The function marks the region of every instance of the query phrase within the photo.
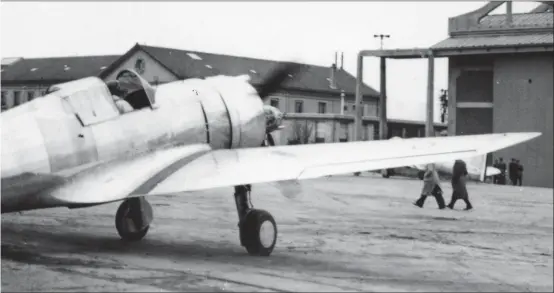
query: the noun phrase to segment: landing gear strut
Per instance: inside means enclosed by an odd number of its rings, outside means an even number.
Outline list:
[[[124,201],[122,203],[119,207],[116,214],[115,221],[116,228],[122,240],[131,242],[132,241],[139,241],[147,234],[150,224],[153,218],[153,211],[151,205],[142,197],[137,198],[131,198]]]
[[[253,209],[250,199],[251,186],[248,185],[235,186],[235,199],[239,220],[239,232],[241,245],[245,247],[248,253],[255,256],[269,256],[273,250],[276,243],[277,235],[277,229],[275,221],[271,214],[264,210]]]

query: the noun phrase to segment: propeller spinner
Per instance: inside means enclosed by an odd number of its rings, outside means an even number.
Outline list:
[[[263,101],[267,100],[268,97],[275,92],[286,82],[287,78],[300,71],[302,65],[298,63],[289,62],[279,65],[281,66],[269,74],[258,87],[258,94]],[[264,110],[266,118],[266,141],[269,146],[274,146],[275,144],[274,140],[271,134],[274,131],[283,128],[282,123],[283,113],[278,109],[269,105],[264,105]]]

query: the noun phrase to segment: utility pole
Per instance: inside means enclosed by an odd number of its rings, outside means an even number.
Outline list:
[[[383,42],[384,38],[390,38],[390,35],[380,34],[376,34],[375,33],[374,38],[380,38],[380,50],[383,50]]]

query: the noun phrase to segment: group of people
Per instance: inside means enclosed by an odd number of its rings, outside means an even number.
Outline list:
[[[493,183],[495,184],[506,185],[506,169],[508,169],[508,176],[513,186],[517,185],[522,186],[523,165],[521,164],[519,159],[512,158],[510,163],[509,163],[507,168],[506,164],[503,160],[503,158],[500,158],[494,161],[493,167],[498,168],[501,172],[500,174],[493,176]]]
[[[434,164],[428,164],[423,178],[424,183],[420,198],[413,204],[421,208],[422,208],[427,197],[428,196],[434,196],[440,209],[444,209],[446,207],[453,209],[457,200],[461,199],[465,202],[466,206],[465,210],[470,210],[473,208],[469,198],[466,186],[467,175],[468,175],[466,163],[462,160],[456,160],[453,169],[451,182],[453,190],[452,196],[449,204],[445,206],[445,203],[442,190],[440,186],[440,180]]]

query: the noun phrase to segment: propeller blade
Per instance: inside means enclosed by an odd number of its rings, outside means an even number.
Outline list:
[[[293,74],[297,72],[301,69],[302,65],[297,63],[288,62],[283,64],[278,68],[269,74],[269,76],[265,78],[261,84],[258,89],[258,93],[261,99],[264,100],[271,94],[275,92],[282,84],[287,78],[289,74]]]

